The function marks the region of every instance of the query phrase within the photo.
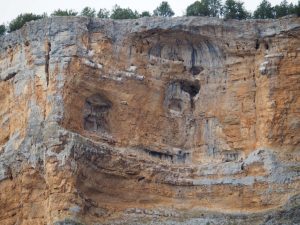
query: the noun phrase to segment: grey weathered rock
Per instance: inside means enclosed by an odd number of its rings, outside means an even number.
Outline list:
[[[216,224],[299,224],[300,126],[300,68],[299,51],[300,19],[296,17],[283,18],[279,20],[251,20],[241,21],[194,17],[162,18],[151,17],[134,20],[105,20],[80,17],[53,17],[26,24],[22,29],[0,38],[0,224]]]

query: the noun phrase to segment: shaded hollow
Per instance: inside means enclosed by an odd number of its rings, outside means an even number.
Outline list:
[[[201,73],[204,69],[202,66],[192,66],[190,70],[190,73],[193,75],[197,75]]]
[[[193,81],[182,80],[178,81],[180,84],[182,90],[188,93],[192,97],[196,96],[199,92],[200,88],[200,85],[198,81]]]
[[[142,150],[151,156],[151,157],[160,159],[161,160],[165,160],[174,163],[186,163],[187,160],[189,160],[190,154],[190,153],[182,151],[178,151],[177,153],[164,152],[157,150],[155,150],[147,148],[142,148]]]
[[[84,113],[83,111],[84,117],[83,121],[84,125],[84,129],[89,131],[96,132],[109,132],[109,121],[108,116],[112,105],[110,101],[104,96],[98,93],[91,96],[86,99],[84,107]]]
[[[200,89],[200,85],[198,81],[180,80],[175,80],[169,84],[166,90],[165,104],[168,110],[172,112],[177,112],[181,113],[187,109],[193,109],[194,107],[194,100],[193,98],[199,93]]]
[[[181,90],[188,93],[190,96],[190,101],[191,109],[194,109],[194,100],[193,98],[199,93],[200,89],[200,85],[198,81],[193,81],[181,80],[179,81],[181,89]]]
[[[140,52],[140,49],[147,53],[149,59],[163,59],[168,60],[169,63],[175,62],[183,64],[189,71],[191,75],[198,75],[205,69],[210,69],[214,70],[218,68],[222,68],[224,56],[222,50],[219,46],[217,41],[213,37],[192,33],[188,31],[156,29],[152,30],[149,30],[145,32],[136,33],[130,38],[131,48],[136,48],[136,52]]]

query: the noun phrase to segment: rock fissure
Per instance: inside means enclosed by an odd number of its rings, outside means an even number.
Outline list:
[[[17,72],[10,72],[12,73],[8,73],[8,74],[3,80],[3,81],[7,81],[11,79],[17,75]]]
[[[45,62],[45,67],[46,81],[47,87],[49,84],[49,66],[50,56],[51,48],[51,44],[49,41],[46,46]]]

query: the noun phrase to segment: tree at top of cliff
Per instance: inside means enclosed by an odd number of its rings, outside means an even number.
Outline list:
[[[300,0],[298,1],[298,5],[295,5],[294,12],[295,13],[299,16],[300,16]]]
[[[139,18],[139,15],[137,11],[133,11],[129,8],[121,8],[121,7],[117,5],[116,4],[112,10],[112,12],[110,18],[113,19],[135,19]]]
[[[6,27],[3,23],[1,26],[0,24],[0,36],[4,35],[6,32]]]
[[[26,14],[21,14],[16,17],[18,18],[16,18],[10,22],[9,27],[9,32],[11,32],[19,29],[27,22],[40,19],[45,17],[45,15],[37,15],[30,13],[24,13]]]
[[[274,9],[271,5],[271,3],[267,0],[263,0],[254,12],[254,18],[257,19],[261,19],[274,18]]]
[[[151,17],[151,15],[149,11],[143,11],[140,15],[140,17]]]
[[[89,7],[85,7],[85,9],[84,7],[80,14],[82,16],[91,17],[95,17],[96,15],[96,10],[93,8]]]
[[[197,1],[187,7],[186,11],[186,15],[189,16],[209,16],[209,10],[207,5],[203,3],[207,1],[203,1],[203,0],[200,2],[201,1]]]
[[[186,15],[189,16],[204,16],[219,17],[221,14],[221,1],[219,0],[203,0],[199,1],[196,1],[192,4],[187,7],[186,11]]]
[[[171,17],[175,14],[171,7],[170,6],[168,2],[164,1],[153,11],[153,15],[156,16]]]
[[[66,10],[68,9],[64,10],[58,9],[54,11],[51,15],[52,16],[76,16],[78,13],[72,10]]]
[[[97,14],[97,17],[100,18],[109,18],[110,14],[109,10],[105,9],[106,8],[103,8],[99,9],[99,10]]]
[[[292,3],[288,4],[287,0],[283,0],[280,4],[275,6],[274,9],[275,14],[276,18],[278,18],[291,14],[293,14],[294,9],[294,5]]]
[[[277,5],[274,7],[271,6],[271,3],[266,0],[263,0],[257,8],[254,13],[254,18],[258,19],[277,18],[278,18],[292,14],[297,14],[299,17],[300,13],[300,1],[298,1],[298,5],[293,5],[292,3],[288,4],[289,3],[285,0],[284,0],[278,5]]]
[[[222,5],[220,0],[205,0],[210,3],[209,4],[210,16],[215,17],[219,17],[221,15],[222,9]]]
[[[272,7],[270,2],[266,0],[263,0],[254,12],[254,18],[259,19],[263,19],[272,18],[276,17],[274,15],[274,8]]]
[[[225,4],[223,8],[224,18],[227,19],[240,19],[238,20],[246,19],[251,17],[251,15],[249,12],[248,13],[244,7],[244,3],[239,1],[231,0],[226,0]]]

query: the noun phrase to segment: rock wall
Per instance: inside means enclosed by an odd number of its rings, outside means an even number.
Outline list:
[[[0,38],[0,224],[6,225],[15,224],[190,224],[300,224],[300,37],[300,18],[289,17],[278,20],[250,20],[242,21],[195,17],[167,18],[146,18],[120,21],[93,19],[81,17],[55,17],[28,23],[20,30]]]

